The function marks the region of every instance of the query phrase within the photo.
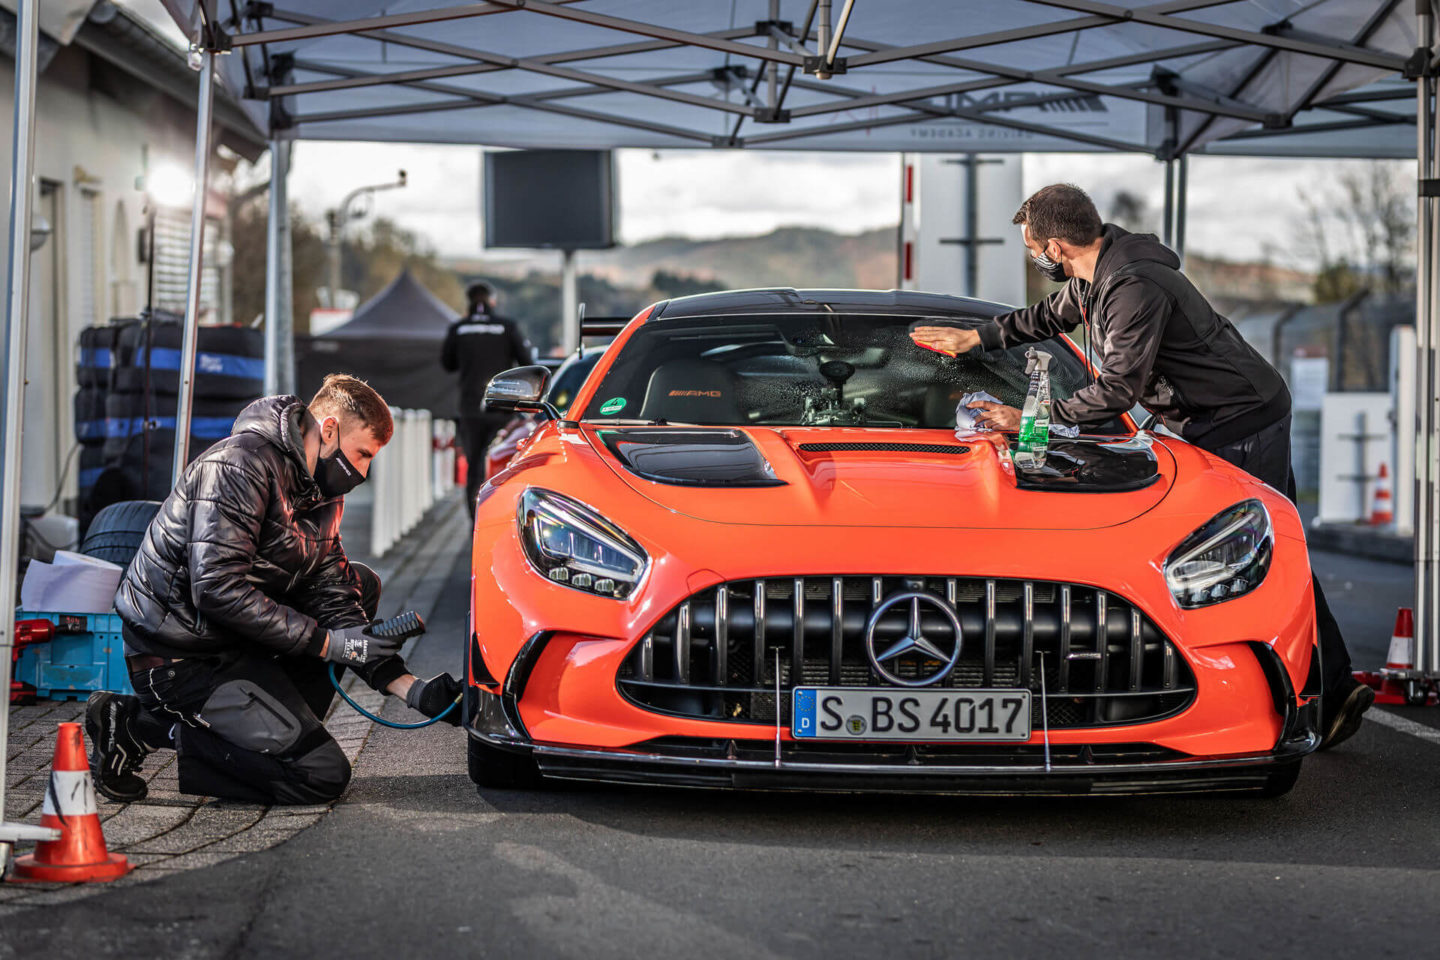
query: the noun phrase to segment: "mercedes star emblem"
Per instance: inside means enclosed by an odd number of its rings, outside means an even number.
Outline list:
[[[866,629],[866,652],[872,666],[881,677],[897,685],[918,687],[932,684],[949,675],[959,659],[963,642],[962,627],[954,611],[940,597],[925,591],[904,591],[886,598],[871,614]],[[890,608],[909,602],[909,624],[905,635],[893,641],[877,637],[877,626]],[[948,642],[936,642],[936,637],[925,637],[921,624],[922,604],[937,609],[947,622],[950,635]],[[918,661],[914,677],[901,676],[898,664],[907,659]],[[939,661],[938,669],[930,664]],[[876,648],[883,643],[883,649]]]

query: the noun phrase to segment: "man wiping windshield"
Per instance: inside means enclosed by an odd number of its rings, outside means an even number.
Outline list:
[[[917,327],[911,334],[917,344],[953,354],[1008,348],[1053,337],[1084,325],[1087,348],[1095,350],[1099,369],[1094,382],[1052,405],[1053,422],[1082,428],[1110,420],[1139,403],[1187,441],[1243,469],[1294,500],[1295,484],[1290,462],[1291,397],[1281,377],[1179,271],[1179,257],[1150,234],[1133,234],[1113,224],[1103,224],[1090,197],[1074,185],[1056,184],[1041,189],[1024,202],[1014,217],[1037,270],[1052,281],[1065,283],[1059,291],[1029,307],[1000,316],[974,331],[945,326]],[[1332,747],[1354,734],[1375,693],[1352,678],[1350,656],[1318,582],[1314,580],[1317,626],[1325,673],[1321,749]],[[977,424],[1004,431],[1018,430],[1021,411],[999,403],[976,402]]]

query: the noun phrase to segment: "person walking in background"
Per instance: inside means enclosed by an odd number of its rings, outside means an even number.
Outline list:
[[[459,411],[458,430],[463,450],[468,463],[466,492],[467,506],[473,519],[477,492],[482,481],[485,451],[495,435],[508,419],[508,414],[487,413],[483,408],[484,391],[490,380],[501,371],[534,363],[534,351],[514,321],[495,313],[495,292],[489,284],[477,281],[466,288],[470,312],[450,325],[443,344],[441,361],[445,370],[459,373]]]

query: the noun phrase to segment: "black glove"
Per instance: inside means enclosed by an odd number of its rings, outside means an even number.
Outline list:
[[[325,659],[343,665],[359,667],[396,654],[406,638],[372,634],[369,625],[330,629]]]
[[[417,678],[406,695],[406,705],[428,717],[434,718],[446,710],[463,694],[464,688],[460,681],[447,674],[441,674],[428,680]],[[462,711],[458,705],[443,716],[443,722],[456,726],[460,725]]]

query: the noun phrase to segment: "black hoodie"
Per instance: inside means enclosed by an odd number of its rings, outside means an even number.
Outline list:
[[[190,465],[153,520],[116,593],[116,608],[124,625],[128,652],[181,658],[241,652],[318,656],[327,628],[365,623],[359,580],[349,565],[338,534],[344,501],[323,497],[307,466],[303,440],[305,404],[293,395],[256,400],[241,412],[230,437],[214,445]],[[379,689],[403,671],[403,661],[368,679]]]
[[[1061,290],[1027,308],[1000,316],[979,330],[983,349],[992,350],[1047,339],[1085,324],[1100,369],[1094,382],[1051,407],[1056,422],[1083,425],[1106,421],[1140,403],[1188,441],[1209,449],[1239,440],[1277,422],[1290,412],[1290,394],[1278,372],[1240,336],[1232,324],[1214,310],[1179,270],[1179,257],[1150,234],[1132,234],[1113,224],[1105,224],[1093,282],[1071,278]]]

